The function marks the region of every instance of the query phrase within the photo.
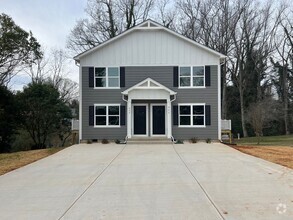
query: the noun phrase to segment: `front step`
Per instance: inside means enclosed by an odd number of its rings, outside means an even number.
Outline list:
[[[131,138],[127,140],[127,144],[143,145],[148,144],[172,144],[172,143],[171,139],[165,138],[157,138],[151,137],[147,138],[141,137],[143,138],[134,137],[136,138]]]

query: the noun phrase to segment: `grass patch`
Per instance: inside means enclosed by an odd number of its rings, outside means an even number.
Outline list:
[[[0,175],[2,175],[6,173],[26,165],[53,154],[65,148],[63,147],[54,147],[52,148],[38,150],[24,151],[23,151],[12,153],[8,153],[0,154]]]
[[[260,143],[261,144],[257,145],[257,137],[252,137],[242,138],[239,140],[236,139],[235,141],[238,146],[286,146],[293,147],[293,135],[284,135],[280,136],[266,136],[260,137]]]

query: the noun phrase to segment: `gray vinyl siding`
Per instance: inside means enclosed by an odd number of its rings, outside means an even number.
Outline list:
[[[127,133],[126,125],[119,128],[95,128],[89,125],[88,119],[89,117],[89,111],[88,110],[89,106],[100,103],[106,104],[109,103],[127,105],[127,103],[122,100],[121,92],[148,78],[151,78],[172,90],[177,92],[176,99],[171,105],[177,105],[180,103],[204,103],[211,106],[211,126],[206,126],[206,128],[181,128],[177,126],[172,126],[172,134],[177,139],[189,139],[192,137],[196,137],[202,139],[209,138],[214,139],[218,139],[218,80],[218,65],[211,66],[211,86],[209,87],[198,89],[181,89],[173,87],[173,66],[135,67],[125,67],[125,87],[118,89],[99,89],[89,88],[88,75],[88,68],[83,66],[82,71],[82,139],[100,139],[104,138],[111,139],[121,139],[125,137]]]
[[[200,139],[204,139],[209,138],[214,140],[218,140],[218,66],[211,66],[211,86],[201,89],[182,89],[174,88],[174,91],[177,91],[177,96],[176,100],[171,104],[176,105],[183,103],[204,103],[211,106],[211,125],[204,128],[184,128],[177,126],[172,126],[172,134],[176,139],[180,139],[187,140],[193,137],[196,137]],[[173,116],[172,119],[173,121]]]
[[[100,140],[105,138],[111,140],[120,139],[124,139],[127,133],[127,126],[122,126],[115,128],[96,128],[92,126],[89,126],[89,106],[93,106],[95,104],[117,104],[126,105],[127,103],[122,100],[122,96],[121,92],[125,89],[124,88],[120,89],[95,89],[89,87],[89,78],[88,67],[82,67],[82,135],[81,139],[84,140],[92,139],[96,139]]]

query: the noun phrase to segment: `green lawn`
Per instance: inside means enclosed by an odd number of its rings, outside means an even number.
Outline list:
[[[293,147],[293,135],[283,135],[281,136],[268,136],[260,137],[260,144],[258,145],[267,146],[289,146]],[[238,146],[253,146],[257,145],[257,137],[249,137],[247,138],[241,138],[240,140],[236,139],[234,139]]]

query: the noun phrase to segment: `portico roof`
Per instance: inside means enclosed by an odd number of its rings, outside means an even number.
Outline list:
[[[148,78],[144,80],[131,87],[121,93],[124,95],[128,95],[129,93],[130,92],[134,90],[162,90],[166,91],[170,93],[170,95],[176,95],[177,93],[163,85],[154,80],[150,78]]]

